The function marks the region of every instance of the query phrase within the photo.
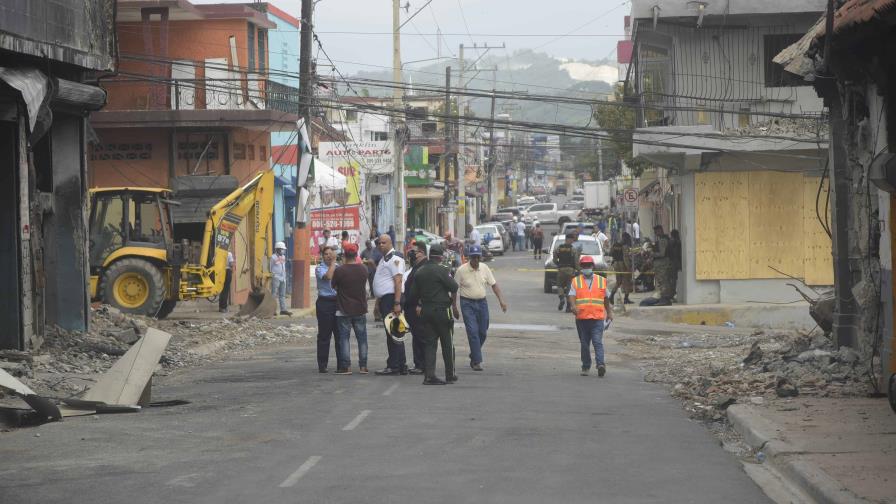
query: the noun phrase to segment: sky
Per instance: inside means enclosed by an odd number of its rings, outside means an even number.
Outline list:
[[[434,0],[402,28],[402,60],[410,68],[430,64],[436,61],[410,62],[439,57],[438,46],[442,57],[457,56],[459,43],[471,48],[473,44],[506,45],[506,49],[493,50],[491,54],[511,53],[521,49],[532,49],[555,56],[583,60],[615,59],[615,45],[624,32],[623,19],[630,11],[630,2],[622,0],[554,0],[549,2],[533,0]],[[315,29],[325,50],[344,74],[353,74],[360,70],[379,70],[392,64],[392,0],[317,0],[314,17]],[[298,18],[301,0],[271,0],[273,4]],[[409,14],[402,9],[402,21],[425,5],[427,0],[401,0],[403,4],[410,2]],[[194,3],[242,3],[248,0],[193,0]],[[440,41],[435,34],[440,30],[445,35]],[[465,49],[465,58],[476,52]],[[319,65],[326,61],[320,55]],[[336,32],[362,32],[366,34]]]

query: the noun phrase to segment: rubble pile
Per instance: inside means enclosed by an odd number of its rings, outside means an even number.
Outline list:
[[[755,122],[745,127],[731,128],[725,129],[724,133],[731,136],[758,135],[804,138],[808,140],[813,140],[817,138],[828,138],[828,130],[827,121],[821,119],[776,117],[767,121]]]
[[[773,398],[789,398],[803,396],[836,397],[861,396],[868,393],[867,367],[856,352],[848,348],[834,349],[828,337],[790,332],[769,333],[758,331],[751,334],[718,334],[658,336],[620,338],[619,342],[626,347],[626,353],[643,360],[645,380],[672,385],[672,395],[682,400],[691,418],[707,421],[722,421],[726,407],[738,402],[761,404]]]
[[[209,320],[157,320],[139,316],[126,315],[111,306],[103,305],[91,312],[90,332],[71,332],[56,328],[46,331],[43,346],[36,352],[0,351],[0,367],[21,380],[37,392],[52,396],[68,396],[82,392],[94,382],[95,376],[107,371],[151,326],[171,334],[172,338],[160,362],[161,369],[155,374],[164,375],[178,368],[198,365],[211,359],[218,353],[239,354],[259,347],[287,344],[308,344],[314,336],[314,328],[294,323],[285,325],[280,321],[238,317]]]

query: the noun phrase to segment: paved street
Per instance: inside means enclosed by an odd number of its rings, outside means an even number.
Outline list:
[[[150,409],[142,413],[76,418],[0,436],[0,501],[6,503],[119,502],[396,503],[512,502],[517,503],[755,503],[768,502],[764,494],[700,424],[689,421],[664,388],[644,382],[634,362],[620,360],[609,340],[607,377],[581,377],[578,344],[571,315],[556,312],[556,297],[541,293],[542,272],[521,270],[541,264],[518,252],[495,260],[491,264],[510,302],[510,312],[501,315],[491,297],[493,329],[485,349],[484,373],[475,373],[466,366],[467,344],[462,326],[455,328],[460,383],[441,387],[421,387],[422,377],[333,376],[317,374],[313,348],[284,348],[259,354],[248,360],[221,363],[177,373],[156,382],[155,400],[187,399],[190,405]],[[383,367],[385,352],[383,332],[370,323],[370,369]],[[618,320],[609,334],[640,330],[638,321]]]

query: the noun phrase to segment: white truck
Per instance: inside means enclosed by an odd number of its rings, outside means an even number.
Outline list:
[[[584,182],[584,206],[585,210],[598,210],[607,209],[612,206],[613,194],[610,181],[593,181],[591,182]]]

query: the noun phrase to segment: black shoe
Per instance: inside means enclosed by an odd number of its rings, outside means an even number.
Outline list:
[[[292,316],[292,314],[291,312],[286,310],[282,310],[281,312],[280,310],[280,315],[283,315]]]
[[[448,383],[438,378],[431,378],[429,379],[425,379],[423,382],[424,385],[445,385]]]
[[[408,374],[413,375],[421,375],[425,372],[423,371],[425,370],[415,367],[409,370],[408,369]]]
[[[558,305],[557,311],[562,311],[564,307],[565,303],[563,300],[561,300]]]
[[[387,367],[383,369],[376,371],[375,372],[376,375],[385,376],[397,375],[401,373],[400,372],[399,370]]]
[[[599,377],[603,377],[606,373],[606,369],[604,365],[599,365],[598,368],[598,375]]]
[[[328,373],[328,369],[326,368],[319,368],[319,373],[324,374]]]
[[[409,373],[409,369],[405,366],[399,370],[399,374],[402,375],[408,375]]]
[[[458,377],[456,375],[452,375],[450,376],[446,376],[446,382],[449,384],[453,383],[458,381]]]

